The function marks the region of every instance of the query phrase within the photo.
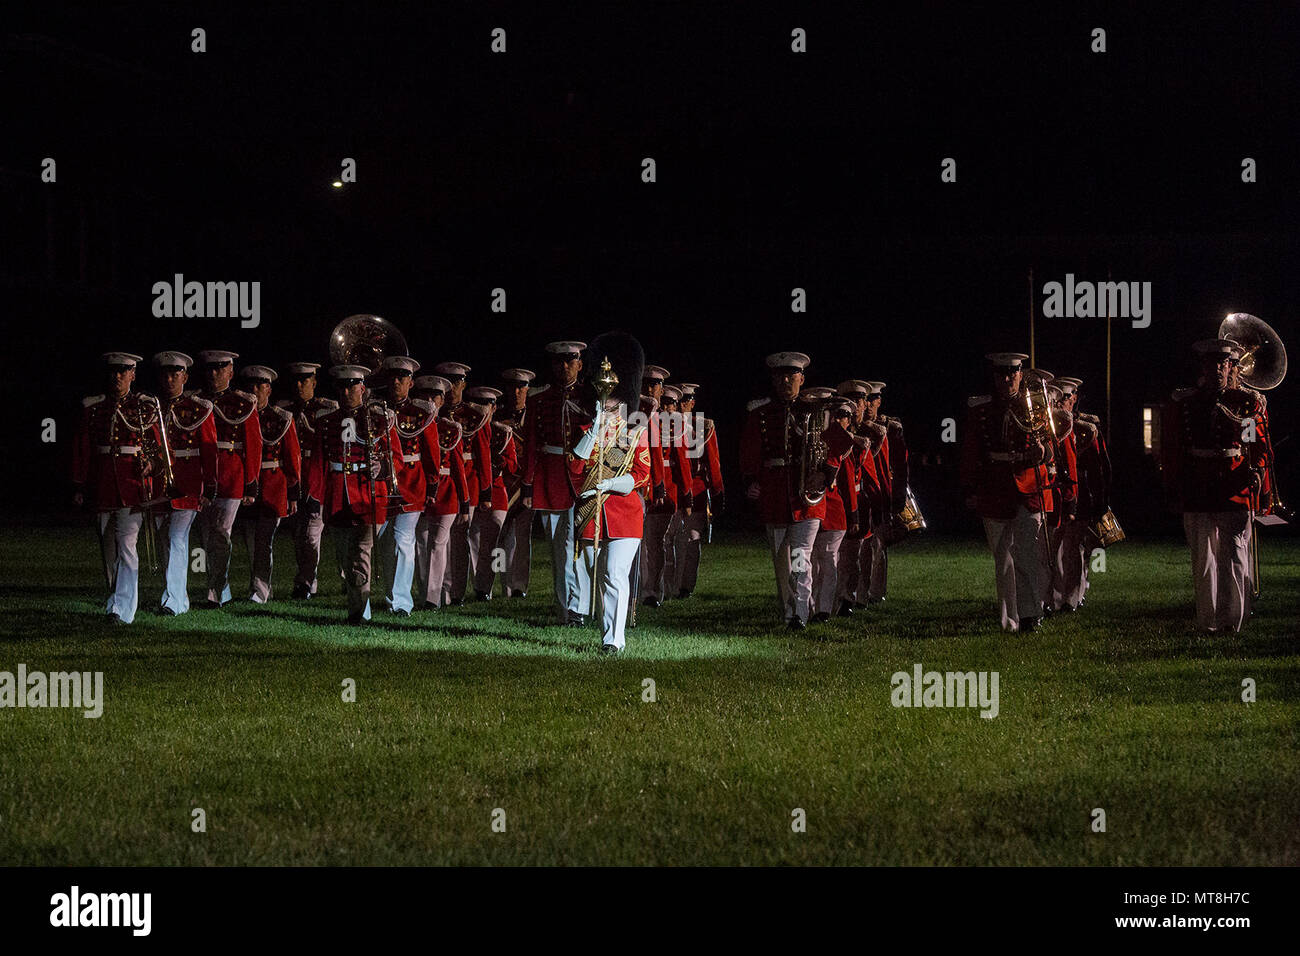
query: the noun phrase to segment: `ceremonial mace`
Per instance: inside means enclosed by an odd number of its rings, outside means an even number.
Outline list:
[[[603,494],[598,486],[603,477],[605,452],[604,445],[604,404],[620,382],[607,356],[602,359],[600,373],[593,383],[599,399],[601,411],[600,429],[596,436],[597,465],[596,486],[596,505],[594,519],[592,590],[591,597],[591,614],[593,621],[597,620],[600,609],[600,589],[598,585],[600,581],[599,560],[602,532]]]

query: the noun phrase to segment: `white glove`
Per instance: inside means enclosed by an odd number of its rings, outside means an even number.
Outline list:
[[[597,484],[597,490],[611,494],[626,495],[632,491],[634,486],[634,477],[628,473],[617,477],[602,479]]]
[[[594,447],[599,423],[597,422],[582,435],[576,443],[573,450],[574,457],[583,460],[587,459],[590,455]]]

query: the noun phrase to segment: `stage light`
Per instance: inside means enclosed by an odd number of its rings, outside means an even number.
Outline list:
[[[333,188],[342,188],[343,183],[337,180],[332,183]]]

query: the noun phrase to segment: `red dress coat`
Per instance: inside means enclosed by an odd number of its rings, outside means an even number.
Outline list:
[[[578,389],[576,385],[565,387],[552,385],[528,398],[525,417],[525,452],[523,464],[523,493],[526,498],[531,495],[533,509],[543,511],[563,511],[573,506],[574,496],[567,456],[591,422],[591,413],[581,408],[574,399]]]
[[[509,495],[508,486],[519,473],[519,464],[513,430],[507,422],[491,422],[490,444],[491,448],[492,490],[492,510],[505,511],[509,509]]]
[[[803,438],[799,430],[795,404],[781,400],[764,399],[750,404],[750,410],[741,438],[741,470],[747,483],[757,481],[760,487],[759,504],[760,519],[767,525],[783,526],[795,522],[824,518],[826,505],[824,497],[816,504],[810,506],[796,499],[797,481]]]
[[[150,479],[140,480],[142,440],[161,450],[161,435],[155,406],[135,393],[129,393],[121,401],[101,395],[84,398],[82,414],[73,448],[73,482],[77,491],[83,494],[88,505],[99,512],[137,507],[151,495]],[[162,462],[154,461],[155,470]]]
[[[691,479],[691,467],[682,419],[678,413],[659,422],[659,444],[656,448],[651,438],[652,465],[656,458],[660,464],[666,499],[664,506],[652,510],[667,513],[686,508],[692,504],[692,497],[690,493]],[[654,477],[652,472],[651,483]]]
[[[309,497],[321,502],[322,512],[328,522],[335,525],[350,525],[359,522],[379,526],[387,520],[389,486],[387,481],[375,479],[373,500],[368,477],[370,464],[365,446],[360,440],[344,440],[349,431],[359,439],[365,428],[358,408],[340,409],[318,411],[317,427],[309,474]],[[395,453],[400,446],[394,415],[369,405],[369,427],[376,440],[376,452],[380,459]]]
[[[298,500],[298,487],[301,477],[301,451],[293,413],[275,406],[260,410],[262,442],[261,476],[257,505],[283,518],[287,516],[289,500]]]
[[[1177,390],[1162,415],[1162,463],[1168,491],[1183,512],[1210,512],[1243,511],[1253,508],[1256,495],[1256,474],[1268,464],[1268,448],[1261,404],[1254,393],[1241,389],[1196,388]],[[1255,420],[1256,441],[1242,441],[1243,422],[1247,417]]]
[[[292,412],[295,417],[295,430],[299,441],[301,454],[301,473],[304,479],[309,470],[311,457],[315,443],[315,425],[318,413],[322,410],[334,410],[338,408],[338,403],[330,398],[314,397],[306,402],[296,399],[285,399],[276,403],[277,407]],[[306,480],[301,480],[299,484],[300,494],[304,495],[308,492]]]
[[[651,452],[647,428],[635,428],[623,440],[630,443],[634,435],[636,443],[635,457],[628,472],[633,478],[633,490],[626,495],[608,494],[602,500],[602,539],[615,538],[641,538],[644,533],[644,509],[640,494],[651,481]],[[596,466],[596,451],[593,445],[592,457],[586,460],[574,458],[568,464],[575,488],[580,488],[587,471]],[[603,440],[607,442],[617,440],[619,430],[626,423],[617,414],[607,417]],[[594,540],[595,524],[594,519],[585,523],[578,536],[581,539]]]
[[[217,437],[217,471],[218,479],[217,496],[223,498],[239,498],[256,495],[262,458],[260,421],[255,397],[249,393],[234,389],[228,389],[218,394],[203,392],[199,396],[213,403]]]
[[[199,511],[201,497],[215,498],[217,486],[217,466],[216,427],[212,404],[200,398],[182,395],[174,399],[162,400],[167,433],[172,459],[173,476],[181,496],[171,501],[172,509]]]
[[[715,426],[712,420],[704,419],[704,439],[701,453],[697,457],[690,459],[691,475],[691,492],[694,508],[702,510],[705,506],[705,495],[706,491],[716,495],[724,494],[724,488]]]
[[[425,510],[427,498],[436,496],[443,460],[435,408],[432,403],[418,399],[409,398],[395,408],[399,447],[395,449],[394,461],[399,499],[393,499],[393,513],[421,512]]]
[[[439,421],[438,440],[443,462],[438,472],[439,478],[434,506],[431,513],[441,516],[458,514],[461,505],[470,501],[464,463],[460,426],[454,421],[444,419]]]
[[[975,498],[975,511],[983,518],[1009,520],[1015,516],[1019,507],[1024,506],[1029,512],[1050,511],[1053,506],[1053,493],[1049,486],[1049,466],[1051,462],[1051,442],[1044,443],[1045,448],[1018,427],[1012,418],[1009,404],[986,395],[970,398],[961,455],[960,476],[964,495]]]

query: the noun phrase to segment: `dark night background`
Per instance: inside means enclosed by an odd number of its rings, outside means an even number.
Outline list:
[[[974,528],[948,489],[955,447],[939,444],[940,420],[962,415],[967,394],[985,390],[983,352],[1028,349],[1028,269],[1034,269],[1038,365],[1085,379],[1084,408],[1105,415],[1105,319],[1042,319],[1042,283],[1065,278],[1152,282],[1153,324],[1141,331],[1115,320],[1111,432],[1118,516],[1129,530],[1166,526],[1150,458],[1141,452],[1141,410],[1196,377],[1188,346],[1237,309],[1264,317],[1295,352],[1300,274],[1293,224],[1298,210],[1296,5],[1185,3],[1146,15],[1125,5],[1073,4],[1062,10],[890,8],[649,2],[578,7],[538,4],[319,5],[290,8],[95,6],[8,10],[1,32],[5,135],[0,143],[0,202],[5,240],[0,264],[13,435],[7,475],[10,507],[50,517],[67,511],[66,457],[81,396],[102,391],[97,356],[106,350],[233,348],[244,363],[325,362],[327,333],[346,314],[374,311],[397,324],[419,361],[466,360],[473,382],[492,383],[501,367],[545,368],[542,344],[624,326],[640,337],[650,360],[704,386],[701,410],[718,420],[732,502],[740,506],[735,445],[747,400],[766,393],[765,353],[794,348],[812,355],[809,386],[857,376],[887,381],[885,410],[905,419],[922,504],[935,527]],[[179,272],[196,281],[261,281],[261,327],[241,330],[238,320],[154,319],[151,286]],[[1283,495],[1298,495],[1295,374],[1269,396]],[[343,157],[356,158],[358,183],[332,190]],[[40,419],[58,418],[59,442],[40,443]],[[808,313],[790,314],[792,287],[807,289]],[[807,29],[809,53],[790,52],[791,28]],[[508,53],[489,52],[490,30],[506,28]],[[1090,53],[1092,27],[1106,28],[1108,53]],[[658,183],[639,181],[643,156],[657,159]],[[208,53],[189,52],[193,27],[206,28]],[[957,183],[940,183],[940,160],[957,159]],[[57,184],[39,181],[44,156],[57,159]],[[508,291],[507,314],[488,310],[495,286]],[[1258,161],[1258,182],[1240,182],[1244,156]]]

